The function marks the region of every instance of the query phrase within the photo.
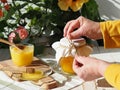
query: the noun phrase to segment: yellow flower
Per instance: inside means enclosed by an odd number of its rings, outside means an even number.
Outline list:
[[[72,2],[70,6],[70,7],[74,12],[80,10],[80,9],[84,3],[88,2],[88,0],[72,0]]]
[[[67,11],[72,2],[72,0],[58,0],[58,6],[59,6],[61,10]]]
[[[61,10],[67,11],[69,8],[70,7],[74,12],[79,10],[82,6],[83,4],[89,1],[90,0],[58,0],[58,6],[59,6]]]

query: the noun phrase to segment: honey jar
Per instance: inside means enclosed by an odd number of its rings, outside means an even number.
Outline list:
[[[75,54],[82,56],[89,56],[92,51],[92,48],[88,45],[87,45],[85,40],[84,38],[72,40],[70,40],[66,38],[62,38],[59,42],[55,42],[52,46],[53,48],[56,52],[56,58],[57,62],[61,69],[61,71],[67,74],[75,74],[73,70],[73,62]]]

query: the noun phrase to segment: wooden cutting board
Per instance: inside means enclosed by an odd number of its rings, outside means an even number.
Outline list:
[[[11,79],[18,81],[24,81],[19,78],[20,76],[19,72],[20,73],[26,72],[26,68],[34,68],[35,70],[39,70],[43,72],[46,72],[51,71],[51,73],[53,73],[49,65],[46,64],[46,63],[39,59],[35,57],[34,58],[34,59],[31,65],[22,67],[18,67],[14,65],[11,59],[2,61],[0,61],[0,70],[4,71]],[[36,85],[43,86],[44,88],[51,89],[57,87],[58,87],[58,82],[52,78],[52,77],[48,75],[47,77],[47,75],[45,76],[44,77],[39,79],[40,80],[35,80],[31,81],[32,83]]]
[[[18,79],[20,78],[17,78],[15,74],[19,75],[19,73],[26,72],[26,69],[29,68],[34,68],[36,70],[40,70],[44,72],[47,72],[45,71],[50,70],[50,68],[46,63],[39,59],[35,57],[34,58],[34,59],[31,65],[27,66],[18,67],[13,64],[12,60],[8,59],[10,60],[5,60],[0,62],[0,70],[4,71],[9,77],[15,80],[20,81],[22,81]]]

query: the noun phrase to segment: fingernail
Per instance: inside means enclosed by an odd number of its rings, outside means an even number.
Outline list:
[[[66,37],[66,34],[63,34],[64,37]]]

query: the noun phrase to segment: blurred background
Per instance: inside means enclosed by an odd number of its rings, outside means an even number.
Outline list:
[[[113,20],[120,19],[120,0],[96,0],[96,2],[97,2],[99,6],[99,10],[100,16],[106,20]]]

